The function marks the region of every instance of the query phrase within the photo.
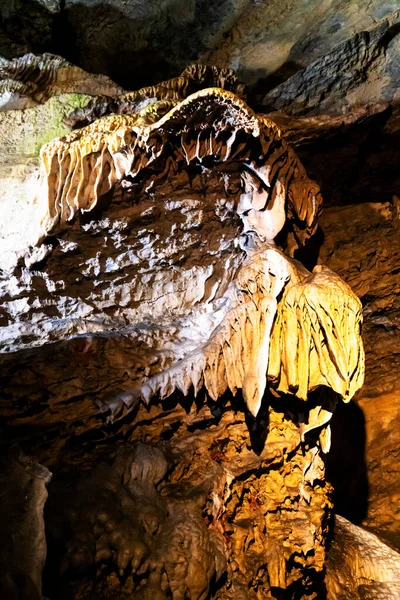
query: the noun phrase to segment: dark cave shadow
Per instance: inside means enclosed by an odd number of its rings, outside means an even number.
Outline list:
[[[318,263],[320,250],[325,240],[325,235],[320,225],[318,226],[316,232],[300,246],[294,250],[293,258],[299,262],[311,272]],[[290,223],[287,222],[283,228],[278,234],[275,239],[275,243],[290,255],[291,255],[289,239],[293,234],[293,229]]]
[[[379,41],[379,46],[384,49],[386,49],[390,43],[400,32],[400,22],[396,22],[398,23],[394,23],[389,27],[388,28]]]
[[[318,264],[319,254],[322,246],[325,240],[325,235],[321,227],[319,225],[316,232],[312,237],[308,239],[304,245],[297,249],[294,253],[294,258],[304,265],[309,271],[312,271],[314,267]]]
[[[213,400],[203,388],[195,397],[192,387],[186,396],[177,389],[167,398],[161,401],[155,396],[146,407],[150,413],[151,406],[161,404],[163,411],[168,412],[180,407],[189,415],[194,410],[198,413],[206,404],[210,411],[210,418],[195,421],[187,426],[188,431],[195,431],[207,428],[220,422],[224,414],[229,411],[243,414],[249,434],[251,448],[258,456],[263,452],[268,433],[269,421],[269,394],[265,395],[259,412],[255,418],[247,407],[240,389],[234,397],[230,391],[225,392],[217,401]],[[139,403],[121,418],[105,426],[108,435],[118,436],[119,431],[128,424],[133,424],[139,407]],[[162,433],[162,439],[167,442],[174,434],[176,429],[172,428]],[[181,425],[177,420],[176,427]],[[115,441],[114,437],[110,439]]]
[[[365,457],[366,435],[364,414],[359,406],[354,401],[347,404],[339,402],[331,420],[332,440],[331,450],[326,457],[326,478],[334,487],[333,497],[334,511],[355,524],[360,524],[367,516],[369,489]]]
[[[171,63],[167,58],[168,53],[157,48],[148,47],[144,49],[130,48],[123,40],[125,32],[134,31],[138,25],[114,6],[102,3],[91,6],[86,6],[78,3],[69,5],[67,9],[60,12],[55,21],[51,46],[52,51],[91,73],[104,74],[126,89],[138,89],[178,75],[183,69]],[[92,41],[94,37],[85,39],[75,24],[83,23],[89,30],[89,23],[104,22],[104,28],[101,36],[104,46]]]
[[[148,44],[143,50],[134,47],[136,37],[132,36],[132,47],[128,47],[129,31],[135,32],[140,25],[114,6],[103,2],[89,7],[79,3],[72,4],[58,13],[54,23],[52,43],[52,51],[89,72],[107,75],[114,81],[126,89],[137,89],[178,75],[182,69],[170,63],[167,58],[168,54]],[[102,44],[93,40],[98,36],[85,36],[90,27],[90,23],[98,23],[103,22],[103,29],[101,33]],[[101,30],[96,30],[99,35]]]
[[[267,390],[265,394],[259,412],[255,418],[248,409],[241,393],[235,397],[230,399],[230,403],[233,410],[243,412],[245,416],[245,421],[249,432],[251,447],[255,454],[261,455],[265,447],[269,431],[269,412],[271,408],[277,413],[283,413],[286,419],[297,425],[308,422],[308,415],[310,410],[318,405],[324,406],[330,397],[335,397],[335,394],[328,388],[321,386],[318,389],[310,393],[307,403],[294,396],[288,394],[277,397]],[[306,434],[306,440],[309,441],[318,439],[321,428],[317,428]]]
[[[267,94],[275,88],[289,79],[298,72],[304,69],[304,67],[293,60],[288,60],[275,71],[265,76],[265,69],[249,69],[243,71],[244,79],[252,78],[251,79],[257,78],[254,84],[249,85],[249,100],[255,108],[255,111],[259,109],[263,112],[265,112],[265,106],[259,103],[261,98]]]
[[[253,416],[246,406],[244,411],[245,415],[245,420],[248,430],[250,438],[251,447],[255,454],[260,456],[264,449],[269,428],[269,418],[268,403],[264,397],[261,407],[256,417]]]
[[[126,89],[136,89],[178,76],[185,67],[197,61],[202,53],[208,49],[205,43],[210,26],[210,15],[214,16],[214,27],[217,16],[213,10],[213,2],[202,6],[195,4],[195,15],[193,21],[182,24],[176,20],[171,7],[166,7],[163,14],[156,17],[150,14],[128,14],[104,1],[90,6],[79,3],[68,4],[57,16],[53,30],[52,51],[64,57],[90,72],[105,74]],[[102,29],[96,27],[90,32],[91,23],[103,23]],[[153,18],[154,26],[151,31],[147,23]]]
[[[23,51],[22,55],[28,52],[40,53],[52,51],[53,28],[55,23],[56,17],[39,0],[15,0],[13,8],[6,17],[0,15],[0,28],[14,44],[20,45]],[[5,56],[10,59],[16,55]]]
[[[294,52],[298,55],[302,55],[307,54],[306,48],[296,48],[296,43],[291,50],[288,60],[272,73],[266,76],[264,76],[265,70],[259,69],[247,69],[244,74],[253,79],[259,75],[259,78],[249,88],[252,105],[256,111],[265,112],[265,110],[275,110],[274,102],[272,101],[270,106],[267,104],[262,104],[263,97],[271,91],[301,71],[305,71],[313,62],[313,60],[309,61],[308,65],[300,65],[293,57]],[[393,23],[382,36],[378,43],[378,47],[385,51],[390,43],[400,32],[400,23]],[[321,60],[324,55],[329,55],[334,51],[331,49],[322,53],[316,60]],[[319,36],[311,41],[313,45],[319,39],[324,39]]]
[[[399,154],[397,150],[400,146],[400,130],[395,126],[400,114],[399,106],[394,104],[377,113],[368,115],[351,124],[338,126],[316,137],[312,137],[300,143],[294,143],[296,153],[306,169],[308,176],[320,185],[324,207],[363,204],[369,202],[391,202],[394,194],[398,194],[398,164]]]
[[[195,61],[203,49],[200,33],[196,33],[196,20],[192,26],[196,44],[196,50],[192,50],[191,45],[193,38],[184,35],[178,39],[179,30],[176,24],[170,23],[167,17],[156,38],[148,31],[144,44],[134,32],[143,30],[145,24],[128,17],[124,12],[105,2],[89,6],[80,3],[66,4],[65,0],[61,0],[59,12],[52,12],[38,0],[16,0],[14,7],[5,18],[0,16],[0,27],[13,43],[21,46],[21,55],[30,52],[37,54],[48,52],[58,55],[90,72],[107,75],[117,83],[128,89],[134,89],[177,76],[188,65]],[[174,45],[176,50],[174,63],[169,58],[169,51]],[[102,23],[103,27],[89,31],[91,24]]]

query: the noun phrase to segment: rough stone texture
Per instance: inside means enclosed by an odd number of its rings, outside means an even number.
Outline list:
[[[40,238],[22,263],[5,273],[2,282],[2,386],[6,393],[1,403],[11,441],[19,441],[59,475],[49,506],[49,531],[59,565],[44,577],[54,597],[63,589],[66,598],[111,597],[116,593],[137,598],[237,598],[310,598],[322,593],[330,486],[325,483],[325,455],[331,445],[329,422],[339,397],[348,402],[362,383],[364,362],[360,336],[361,306],[354,294],[334,273],[320,265],[311,273],[289,256],[316,231],[320,209],[320,192],[272,121],[253,112],[236,94],[218,87],[192,93],[155,122],[140,119],[142,113],[109,115],[43,146],[35,203],[46,217],[36,220]],[[279,235],[286,254],[274,244]],[[113,461],[110,443],[119,448]],[[65,368],[66,353],[71,352],[68,372]],[[182,91],[180,79],[172,87]]]
[[[329,600],[396,600],[400,593],[400,554],[374,534],[363,528],[355,526],[342,517],[336,515],[335,520],[334,538],[328,556],[326,581]]]
[[[299,244],[315,231],[319,212],[318,188],[307,177],[301,164],[280,136],[276,126],[259,118],[233,94],[210,88],[189,97],[154,125],[139,128],[130,123],[131,118],[108,117],[42,148],[44,178],[36,202],[48,205],[49,218],[43,229],[52,234],[64,229],[80,210],[91,215],[105,195],[112,192],[118,182],[132,193],[112,202],[104,224],[115,231],[113,248],[105,249],[110,233],[99,237],[99,222],[93,219],[76,230],[84,239],[59,239],[56,263],[47,259],[43,272],[52,299],[42,302],[34,280],[26,270],[5,281],[3,294],[19,299],[3,302],[3,316],[10,323],[1,330],[4,350],[9,352],[74,335],[102,331],[124,328],[135,339],[140,361],[132,365],[133,395],[135,389],[145,401],[158,393],[163,400],[177,388],[185,392],[193,385],[196,391],[203,385],[215,400],[229,390],[234,393],[241,388],[251,413],[258,414],[268,375],[276,393],[292,393],[306,401],[309,390],[325,384],[348,401],[363,380],[363,356],[358,342],[359,306],[349,289],[330,272],[319,267],[311,275],[277,251],[272,242],[288,221]],[[53,250],[47,242],[34,250],[26,265],[33,268]],[[73,248],[69,269],[72,287],[63,278],[65,252]],[[201,256],[194,252],[200,230],[209,242]],[[178,209],[192,213],[182,229],[177,232]],[[78,291],[75,283],[91,275],[96,279]],[[108,272],[113,290],[112,296],[101,280]],[[130,217],[131,225],[121,238],[121,227]],[[134,212],[119,203],[133,199]],[[146,220],[150,210],[153,214],[150,229]],[[215,256],[223,258],[226,267],[216,263]],[[89,258],[82,263],[81,256],[89,250]],[[230,210],[220,213],[221,203]],[[146,330],[159,332],[155,338]],[[284,289],[281,302],[276,300]],[[23,309],[24,321],[18,318]]]
[[[39,164],[39,152],[42,144],[69,131],[63,120],[73,109],[88,103],[91,97],[79,94],[66,94],[51,99],[45,104],[23,110],[13,110],[0,112],[0,201],[3,217],[0,224],[1,238],[0,246],[2,267],[7,268],[13,265],[30,244],[34,244],[40,234],[36,224],[44,215],[42,208],[35,200],[35,190],[38,185],[40,171]]]
[[[0,250],[3,268],[11,266],[30,244],[34,244],[38,233],[35,223],[43,217],[40,206],[35,200],[35,190],[38,184],[39,174],[39,154],[41,146],[55,137],[65,134],[70,130],[66,122],[67,117],[76,109],[86,106],[91,99],[90,93],[118,95],[123,91],[104,76],[92,76],[57,56],[47,55],[36,57],[32,54],[11,61],[0,59],[0,203],[3,217],[0,224]]]
[[[11,268],[26,251],[29,246],[34,246],[42,234],[36,224],[46,216],[46,207],[37,200],[40,171],[39,151],[42,145],[56,137],[69,133],[71,126],[82,126],[110,113],[126,114],[135,117],[125,121],[131,125],[152,123],[173,107],[176,103],[195,91],[211,85],[228,89],[242,95],[243,87],[232,72],[198,65],[190,66],[179,78],[131,93],[121,94],[122,90],[105,77],[92,75],[74,67],[59,57],[48,55],[41,57],[27,56],[11,61],[3,61],[0,67],[0,89],[3,109],[0,113],[0,201],[3,217],[0,226],[0,261],[3,268]]]
[[[387,103],[361,107],[343,116],[326,115],[294,118],[283,116],[276,118],[276,112],[271,116],[283,127],[287,127],[287,138],[295,148],[310,175],[320,184],[324,199],[324,206],[332,206],[370,202],[392,202],[393,196],[398,194],[400,184],[397,149],[399,145],[400,133],[399,105]]]
[[[0,508],[2,516],[0,527],[1,544],[0,549],[1,564],[0,569],[0,594],[2,598],[12,600],[19,598],[23,600],[40,600],[42,596],[42,572],[46,557],[46,550],[45,529],[43,511],[47,496],[46,486],[51,478],[51,473],[34,459],[23,455],[14,447],[2,454],[0,465]]]
[[[267,109],[279,110],[291,114],[343,114],[355,107],[389,101],[398,102],[400,98],[398,84],[400,75],[397,62],[400,50],[400,13],[394,13],[391,18],[372,30],[360,32],[352,38],[336,47],[329,53],[318,59],[264,96],[259,97],[258,102]]]
[[[399,290],[398,273],[399,221],[398,200],[399,180],[397,142],[399,128],[398,107],[378,104],[372,107],[361,107],[342,116],[290,117],[276,114],[272,116],[286,132],[286,137],[296,148],[308,170],[319,181],[326,204],[352,204],[348,206],[325,208],[320,222],[321,230],[302,259],[312,266],[316,258],[340,274],[362,300],[364,317],[363,336],[366,353],[366,380],[362,391],[357,395],[357,405],[339,407],[332,418],[332,446],[327,468],[328,477],[335,489],[333,500],[337,511],[353,521],[372,527],[380,536],[400,547],[399,508],[400,479],[398,475],[398,461],[400,442],[398,429],[399,395],[400,383],[398,379],[398,298]],[[345,588],[343,597],[363,598],[361,588],[358,592]],[[365,597],[378,597],[378,588]],[[348,466],[343,470],[343,460]]]
[[[75,598],[88,597],[109,598],[118,593],[119,597],[146,598],[264,598],[275,597],[274,588],[287,589],[287,597],[323,589],[323,582],[314,572],[322,567],[324,559],[323,544],[327,523],[320,518],[326,511],[328,501],[323,477],[324,465],[313,442],[303,447],[299,427],[283,412],[270,409],[264,414],[264,424],[269,417],[268,433],[260,426],[254,427],[250,439],[243,412],[211,403],[200,408],[186,403],[186,407],[170,402],[164,406],[152,406],[150,410],[140,409],[122,448],[117,446],[115,459],[80,474],[70,466],[55,477],[47,512],[47,523],[54,560],[45,582],[50,597]],[[301,576],[310,565],[309,577]],[[55,576],[61,567],[62,578]],[[300,578],[304,588],[297,586]]]
[[[397,296],[400,282],[398,270],[400,232],[399,227],[398,208],[396,201],[392,203],[369,203],[361,205],[327,209],[321,220],[321,227],[324,233],[324,241],[320,251],[320,258],[345,279],[360,298],[363,304],[364,320],[363,332],[366,352],[366,379],[363,394],[370,397],[390,393],[399,388],[399,371],[397,367],[398,305]]]
[[[366,354],[366,378],[364,387],[358,396],[358,406],[362,409],[364,417],[355,415],[354,422],[360,427],[365,427],[366,434],[360,449],[362,455],[354,458],[353,466],[356,477],[345,478],[340,485],[340,503],[343,512],[360,520],[382,533],[398,546],[400,541],[400,480],[397,468],[400,444],[398,425],[400,388],[399,369],[399,297],[400,283],[398,270],[400,234],[399,225],[399,204],[396,196],[392,203],[369,203],[325,210],[321,222],[325,240],[321,247],[320,258],[346,280],[362,300],[364,312],[363,336]],[[349,431],[343,435],[343,450],[338,452],[338,456],[354,456],[353,434]],[[368,514],[355,510],[355,503],[360,502],[360,489],[365,502],[368,496]],[[347,414],[344,410],[336,430],[333,422],[333,435],[342,428]],[[366,474],[368,478],[368,489],[363,482]],[[336,474],[334,480],[340,482],[341,477]],[[362,463],[365,459],[365,472]]]
[[[328,566],[327,586],[332,600],[398,599],[397,581],[387,577],[397,555],[381,544],[384,537],[399,547],[398,404],[398,297],[399,97],[399,38],[397,2],[234,2],[152,3],[50,2],[24,2],[9,0],[1,5],[0,49],[8,58],[39,50],[59,52],[77,64],[114,77],[129,90],[177,75],[188,63],[199,59],[223,67],[235,67],[250,86],[249,102],[259,111],[275,111],[271,116],[304,163],[309,176],[319,183],[327,207],[317,237],[295,254],[310,270],[318,258],[342,276],[362,299],[365,314],[366,384],[354,404],[338,406],[332,420],[332,450],[327,462],[328,476],[335,486],[334,499],[338,511],[355,522],[374,528],[380,539],[339,520]],[[239,395],[236,406],[224,401],[219,407],[207,396],[185,401],[176,391],[173,404],[143,406],[132,401],[132,363],[138,360],[126,329],[120,334],[111,328],[3,356],[1,410],[6,441],[16,440],[56,472],[53,497],[48,507],[54,565],[48,563],[45,594],[58,599],[62,586],[68,598],[78,594],[115,595],[117,589],[154,598],[156,593],[203,594],[224,598],[268,597],[270,583],[283,572],[278,559],[270,558],[271,574],[256,549],[265,543],[263,526],[281,512],[258,504],[259,496],[270,498],[277,487],[274,475],[283,473],[286,482],[303,462],[298,450],[288,456],[264,444],[266,431],[282,438],[281,425],[295,445],[304,430],[293,417],[301,409],[282,399],[280,407],[269,397],[270,409],[253,421]],[[67,245],[50,238],[32,260],[31,269],[21,267],[18,286],[4,301],[22,321],[42,309],[50,321],[63,293],[56,283],[64,279],[72,285],[77,256],[88,240],[108,238],[103,261],[84,253],[82,260],[94,259],[88,275],[80,274],[70,298],[80,289],[83,302],[67,304],[65,317],[81,312],[83,328],[87,303],[92,311],[90,294],[103,295],[101,277],[118,278],[118,271],[108,270],[106,254],[112,248],[114,263],[127,230],[105,221],[84,234],[77,222],[58,238]],[[180,589],[174,587],[180,566],[165,561],[159,568],[147,519],[113,501],[118,497],[125,506],[154,504],[160,524],[159,545],[172,547],[183,529],[165,510],[167,500],[174,501],[180,484],[202,547],[212,548],[198,587],[189,589],[186,575],[179,575]],[[68,99],[60,112],[68,125],[82,127],[111,112],[131,117],[142,102],[149,105],[159,98],[160,89],[149,88],[143,93],[107,95],[70,106]],[[163,454],[152,461],[169,464],[161,484],[142,484],[153,475],[120,475],[137,460],[138,442],[145,453],[156,444]],[[213,504],[220,491],[205,481],[204,472],[212,474],[217,483],[222,462],[236,463],[243,454],[243,472],[234,478],[223,519]],[[36,71],[24,89],[15,85],[21,71],[5,90],[6,102],[41,100],[47,86],[36,86]],[[282,597],[325,596],[315,569],[307,581],[302,563],[302,582],[310,587],[299,590],[293,581]],[[142,573],[134,575],[137,563],[124,530],[134,533],[149,556]],[[299,506],[293,503],[296,481],[286,497],[307,530],[307,503],[301,490]],[[318,441],[318,428],[311,431],[297,448],[314,448],[328,443],[328,428]],[[183,97],[163,84],[167,104],[150,110],[152,120]],[[14,131],[7,152],[26,134],[15,116],[2,131]],[[61,559],[79,547],[85,549],[79,566]],[[48,254],[48,263],[58,277],[47,280],[40,262]],[[111,288],[104,312],[124,298]],[[221,192],[195,180],[194,189],[217,195]],[[247,569],[253,585],[242,594],[243,568]],[[44,308],[34,307],[35,298],[49,296],[54,300]],[[303,534],[296,560],[302,560],[309,538]],[[29,164],[28,156],[17,157],[13,149],[10,164]],[[279,540],[287,521],[279,520],[278,557],[285,555]],[[320,524],[311,543],[323,550]],[[5,181],[5,187],[22,178],[18,168]],[[64,495],[72,509],[59,520]],[[175,466],[184,462],[189,454],[188,477]],[[229,174],[229,193],[234,195],[238,181]],[[326,483],[319,496],[320,506],[328,503]],[[25,219],[26,211],[13,212],[13,221]],[[224,567],[216,560],[222,547],[226,562]],[[151,228],[155,216],[149,214],[144,227]],[[236,550],[227,550],[230,538],[237,541]],[[241,511],[252,512],[243,526]],[[356,556],[357,562],[344,561],[344,554]],[[67,42],[60,45],[61,32],[68,32]],[[88,281],[99,286],[87,294]],[[295,579],[297,567],[285,567]],[[40,135],[33,134],[35,153]],[[318,423],[321,404],[315,399]],[[194,215],[189,210],[181,227]],[[9,288],[8,273],[1,285]],[[222,230],[230,220],[220,218]],[[38,223],[35,212],[28,221]],[[24,93],[10,96],[9,89]],[[116,210],[127,210],[123,201]],[[65,276],[66,259],[71,270]],[[114,198],[124,198],[120,189]],[[194,250],[201,256],[202,244]]]
[[[219,46],[217,50],[209,55],[209,59],[215,64],[235,68],[240,76],[248,83],[258,82],[257,88],[271,88],[319,58],[329,54],[331,50],[365,30],[372,29],[375,24],[386,19],[392,19],[398,6],[395,2],[384,3],[376,1],[366,3],[359,0],[346,2],[340,0],[295,2],[289,0],[284,2],[253,2],[235,25],[231,32]],[[328,95],[334,95],[336,91],[328,89]]]
[[[255,93],[253,102],[263,105],[263,111],[283,111],[287,114],[278,114],[276,120],[287,132],[287,137],[295,147],[309,174],[320,184],[325,205],[353,204],[362,202],[391,201],[393,196],[398,195],[400,186],[398,164],[399,133],[400,129],[399,106],[400,72],[398,67],[400,54],[399,11],[393,13],[378,26],[358,33],[353,37],[343,42],[267,93]]]
[[[400,410],[399,392],[397,388],[393,393],[371,398],[361,398],[359,404],[365,416],[366,432],[366,457],[369,488],[369,500],[368,511],[365,523],[394,544],[400,549],[400,484],[396,465],[399,457],[400,437],[398,427],[398,422]]]
[[[389,18],[398,7],[396,0],[350,0],[302,0],[302,2],[269,0],[220,0],[216,3],[205,0],[170,0],[152,2],[117,0],[104,1],[98,0],[39,0],[7,0],[0,6],[0,54],[10,58],[30,52],[52,52],[63,56],[87,70],[108,75],[127,88],[136,88],[178,75],[188,64],[200,60],[222,67],[235,68],[243,81],[250,83],[261,81],[264,87],[272,87],[316,59],[326,54],[337,45]]]
[[[60,57],[49,54],[38,56],[28,54],[10,61],[1,57],[0,64],[0,110],[22,109],[44,102],[50,98],[68,93],[113,96],[122,93],[123,89],[103,75],[91,75]]]

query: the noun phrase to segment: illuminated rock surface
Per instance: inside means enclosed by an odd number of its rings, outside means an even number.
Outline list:
[[[400,553],[377,536],[363,528],[355,526],[342,517],[336,515],[335,522],[335,537],[329,552],[329,557],[327,563],[327,583],[328,597],[334,600],[351,600],[361,598],[367,600],[384,600],[397,598],[400,593]]]
[[[398,138],[397,83],[398,28],[391,3],[323,7],[304,2],[300,21],[296,7],[255,2],[218,7],[178,7],[168,35],[173,37],[176,24],[191,31],[191,60],[178,37],[163,65],[154,49],[166,38],[159,27],[169,2],[136,22],[134,42],[125,12],[125,34],[118,35],[118,51],[129,45],[136,60],[110,63],[120,19],[108,26],[108,18],[130,7],[93,5],[91,35],[86,38],[85,3],[43,1],[16,19],[17,1],[0,10],[8,60],[0,64],[1,119],[0,163],[1,241],[1,413],[5,446],[18,442],[26,456],[8,448],[1,470],[5,541],[0,582],[2,597],[42,597],[52,598],[217,599],[398,599],[398,554],[389,544],[399,544],[397,325],[398,178],[396,144]],[[74,62],[114,77],[134,92],[127,92],[105,76],[90,75],[57,56],[12,58],[32,49],[56,50],[52,30],[62,32],[67,24],[77,32]],[[355,403],[345,404],[362,384],[364,369],[360,339],[361,305],[354,293],[362,299],[367,380]],[[338,512],[375,530],[373,534],[338,517],[331,542],[332,490]],[[150,26],[154,33],[143,64],[135,46]],[[199,57],[224,69],[195,65],[168,81]],[[91,49],[99,15],[105,33]],[[321,190],[327,205],[318,230]],[[228,67],[234,66],[249,86],[247,91]],[[214,24],[212,36],[205,35],[205,22]],[[275,23],[271,38],[265,22]],[[40,21],[41,41],[33,32]]]
[[[49,535],[58,551],[60,579],[49,586],[67,585],[69,597],[80,598],[89,593],[108,598],[119,588],[124,595],[190,598],[272,595],[284,589],[307,596],[322,588],[331,489],[324,481],[324,454],[330,450],[329,424],[338,396],[348,401],[362,384],[364,360],[360,337],[361,307],[351,290],[326,268],[317,267],[312,274],[273,243],[286,224],[292,252],[316,231],[320,209],[319,187],[311,180],[273,122],[256,115],[232,92],[209,87],[177,103],[165,116],[150,124],[134,115],[109,115],[43,147],[35,200],[42,218],[36,220],[38,242],[4,282],[4,316],[9,324],[2,328],[5,386],[11,395],[5,405],[14,436],[24,426],[36,448],[35,433],[46,436],[53,430],[59,442],[39,444],[36,451],[51,452],[55,465],[73,460],[75,452],[99,452],[102,442],[85,451],[87,432],[106,439],[122,436],[113,467],[100,466],[91,473],[72,475],[71,499],[62,472],[54,480],[54,497],[49,505]],[[72,352],[66,383],[60,385],[60,369],[49,369],[48,351],[55,368],[57,349]],[[16,398],[34,388],[36,395],[34,414]],[[108,364],[117,389],[103,379]],[[115,359],[124,368],[123,378],[114,367]],[[92,355],[102,375],[94,377]],[[192,407],[186,419],[179,406]],[[47,394],[54,385],[55,406]],[[95,581],[84,575],[97,568]],[[169,413],[171,433],[164,431]],[[147,412],[148,428],[140,425]]]

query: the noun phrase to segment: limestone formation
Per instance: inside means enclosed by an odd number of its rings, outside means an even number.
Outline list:
[[[81,127],[111,113],[131,116],[127,123],[141,125],[154,123],[181,100],[195,91],[211,85],[216,85],[242,95],[243,88],[232,71],[199,65],[190,65],[178,78],[133,92],[127,93],[107,78],[87,73],[59,57],[48,54],[37,56],[32,54],[10,61],[2,60],[0,68],[0,90],[3,108],[0,112],[0,200],[4,217],[0,224],[0,264],[3,269],[13,268],[29,246],[35,246],[42,235],[35,223],[44,217],[42,203],[38,203],[34,191],[38,185],[40,148],[52,139],[68,134],[71,128]]]
[[[342,517],[336,515],[335,522],[335,536],[329,554],[327,566],[327,588],[330,600],[350,600],[362,598],[366,600],[396,600],[400,593],[400,553],[374,534],[365,529],[355,526]]]
[[[307,115],[319,113],[336,115],[353,109],[398,99],[398,79],[390,63],[397,61],[399,50],[399,40],[396,40],[400,15],[398,9],[379,25],[368,31],[362,31],[334,48],[331,52],[316,60],[265,95],[259,98],[258,102],[267,108],[282,111],[288,114],[295,114]],[[335,95],[325,93],[327,88],[335,88]],[[321,77],[322,72],[325,76]]]
[[[256,82],[268,90],[356,35],[392,18],[398,8],[397,0],[346,0],[331,0],[325,3],[318,0],[287,1],[269,0],[220,0],[216,3],[202,0],[166,0],[159,2],[112,0],[107,1],[79,0],[9,0],[0,6],[0,53],[10,58],[29,52],[40,53],[49,51],[63,56],[87,71],[106,74],[123,85],[127,89],[134,89],[176,76],[190,63],[195,62],[235,69],[246,83]],[[334,95],[335,90],[328,90],[329,95]]]
[[[398,202],[395,196],[392,202],[378,202],[325,209],[321,222],[325,235],[325,239],[320,258],[347,281],[362,301],[364,318],[363,337],[366,353],[365,384],[352,410],[336,413],[332,423],[333,442],[332,450],[337,462],[332,468],[336,502],[341,514],[355,522],[360,522],[399,547],[400,533],[400,482],[397,472],[398,451],[400,440],[398,421],[400,415],[398,346],[399,342],[399,311],[397,297],[400,281],[400,274],[397,269],[400,236]],[[338,463],[344,459],[349,463],[349,472],[344,474]]]
[[[346,399],[351,398],[363,379],[363,361],[359,340],[360,309],[350,290],[325,269],[305,282],[308,273],[293,266],[272,247],[267,249],[285,225],[286,215],[300,243],[315,231],[320,208],[319,188],[308,179],[301,164],[283,140],[274,124],[257,117],[245,104],[230,93],[212,88],[190,96],[157,122],[148,126],[137,125],[137,118],[128,116],[106,117],[43,148],[41,153],[45,175],[36,203],[45,202],[49,215],[42,225],[46,233],[57,233],[81,211],[90,212],[120,182],[126,187],[138,186],[150,200],[163,196],[162,186],[183,170],[199,169],[212,175],[215,169],[229,168],[241,181],[241,194],[232,199],[232,216],[236,212],[238,230],[232,241],[237,273],[224,282],[216,280],[210,295],[201,302],[192,293],[182,303],[173,298],[174,309],[191,309],[191,321],[205,320],[203,307],[219,297],[220,309],[209,312],[207,333],[185,352],[181,348],[179,361],[168,359],[169,367],[138,383],[142,397],[147,400],[158,394],[164,399],[177,388],[186,393],[192,384],[196,391],[204,384],[215,401],[228,387],[233,394],[241,388],[252,414],[257,415],[266,386],[267,372],[276,383],[276,389],[282,393],[294,393],[305,400],[309,391],[323,384],[331,387]],[[276,299],[287,286],[274,328],[269,361],[269,348],[272,328],[277,310]],[[299,365],[297,375],[293,370],[299,361],[298,355],[307,357],[308,365]],[[129,319],[133,324],[142,311],[142,306]],[[289,325],[289,317],[297,311],[298,317]],[[309,331],[304,330],[303,320],[309,322]],[[207,128],[202,116],[207,115]],[[194,113],[193,125],[188,127]]]
[[[271,589],[287,589],[290,596],[300,583],[311,593],[323,584],[315,580],[315,570],[320,572],[324,563],[324,540],[328,524],[322,517],[329,506],[327,495],[329,488],[323,481],[323,461],[315,447],[303,450],[299,427],[279,413],[271,409],[268,438],[263,450],[258,456],[244,443],[249,434],[243,417],[228,410],[219,420],[214,420],[208,408],[204,407],[199,411],[190,411],[189,428],[180,426],[172,441],[157,442],[157,426],[141,424],[132,437],[138,439],[146,431],[147,443],[125,444],[110,465],[103,464],[80,477],[73,486],[66,487],[63,474],[55,483],[48,509],[48,526],[52,536],[52,548],[60,546],[62,579],[53,590],[54,594],[68,584],[71,598],[79,598],[87,594],[102,598],[110,597],[117,591],[123,597],[164,599],[169,597],[203,599],[210,597],[255,599],[275,596]],[[94,568],[97,575],[91,579],[78,575]],[[243,448],[238,459],[236,447]]]
[[[46,486],[51,478],[51,473],[43,466],[33,459],[23,455],[17,448],[13,447],[7,452],[3,452],[0,464],[0,504],[2,517],[0,526],[1,538],[0,554],[1,558],[0,577],[0,597],[9,599],[20,598],[38,600],[42,599],[42,573],[46,557],[46,547],[44,517],[43,513],[47,495]]]
[[[360,334],[361,304],[351,290],[335,273],[320,265],[311,272],[291,256],[316,232],[321,209],[321,193],[273,121],[252,111],[241,98],[225,88],[205,88],[181,99],[190,86],[190,77],[163,87],[178,94],[121,114],[108,115],[42,146],[40,171],[33,194],[37,209],[36,240],[0,283],[4,325],[0,331],[3,387],[8,395],[1,399],[2,413],[7,414],[10,439],[22,442],[54,471],[48,515],[53,576],[45,575],[45,595],[75,599],[119,597],[193,599],[311,598],[324,593],[323,573],[328,532],[331,487],[325,480],[325,456],[330,447],[330,421],[338,399],[348,402],[363,383],[364,357]]]
[[[198,64],[193,64],[184,69],[180,76],[169,80],[160,82],[153,86],[148,86],[135,91],[124,93],[113,98],[103,96],[92,100],[86,107],[77,109],[70,114],[67,121],[73,128],[82,128],[101,117],[111,113],[118,114],[129,114],[133,116],[145,108],[155,104],[159,107],[157,113],[159,118],[175,105],[199,90],[212,87],[220,88],[234,93],[242,99],[245,95],[245,86],[241,84],[236,75],[231,69],[219,69],[214,66],[209,66]],[[163,113],[159,110],[163,106]],[[153,122],[159,119],[154,118]]]
[[[208,160],[227,164],[243,162],[244,193],[238,209],[243,216],[244,231],[254,230],[265,240],[272,241],[284,226],[287,213],[295,232],[302,243],[316,230],[320,201],[318,186],[307,178],[304,169],[291,150],[281,138],[278,128],[271,122],[255,115],[243,102],[228,92],[213,88],[201,91],[191,96],[174,108],[162,119],[146,128],[136,127],[137,117],[115,116],[100,120],[44,147],[41,154],[46,176],[46,191],[50,223],[45,223],[46,233],[52,231],[74,217],[78,209],[90,210],[95,207],[100,197],[106,195],[119,180],[127,187],[139,181],[143,171],[158,170],[157,177],[148,179],[147,191],[158,182],[177,172],[182,164],[187,168]],[[197,112],[195,120],[202,124],[201,115],[207,115],[208,129],[201,125],[187,126],[193,112]],[[278,205],[272,219],[269,215],[274,204]],[[87,181],[86,172],[97,179]],[[44,200],[42,193],[38,201]]]
[[[123,92],[123,88],[119,87],[107,77],[100,75],[90,75],[57,55],[45,54],[38,56],[27,54],[21,57],[11,60],[0,57],[0,110],[22,109],[43,103],[50,98],[68,93],[77,93],[91,95],[97,95],[114,96]]]
[[[398,0],[286,0],[162,0],[3,0],[0,4],[0,90],[0,406],[1,598],[46,598],[50,600],[167,600],[398,600],[400,529],[399,427],[399,258],[400,38]],[[360,333],[361,315],[365,352],[365,383]]]

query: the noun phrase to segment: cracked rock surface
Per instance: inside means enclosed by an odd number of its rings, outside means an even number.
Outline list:
[[[327,586],[329,597],[333,600],[355,600],[360,598],[366,600],[389,600],[397,598],[400,592],[400,555],[398,551],[382,540],[376,535],[363,528],[355,526],[342,517],[336,515],[335,522],[335,536],[329,554],[327,565]]]
[[[114,451],[115,457],[78,475],[69,467],[56,475],[46,514],[52,552],[58,552],[62,577],[51,584],[48,592],[63,598],[80,598],[89,595],[109,599],[117,590],[121,597],[146,598],[249,598],[274,597],[274,588],[287,589],[287,596],[323,588],[321,570],[323,565],[329,488],[324,482],[324,463],[319,454],[317,436],[302,444],[300,425],[293,422],[286,410],[268,409],[263,416],[263,423],[270,422],[264,448],[255,454],[243,411],[227,407],[218,413],[215,402],[199,408],[175,406],[165,407],[163,412],[154,405],[148,414],[141,408],[126,442]],[[251,421],[253,444],[257,447],[265,433],[263,426]]]

